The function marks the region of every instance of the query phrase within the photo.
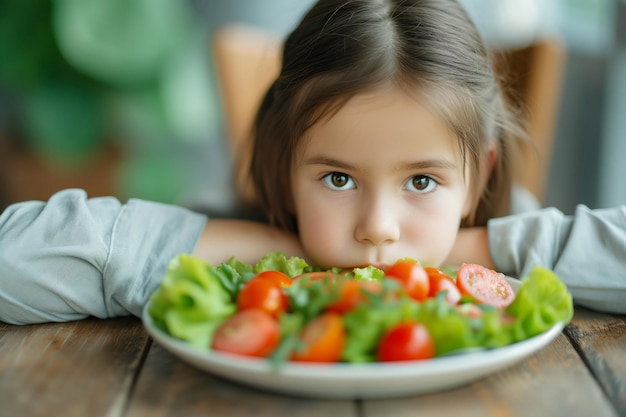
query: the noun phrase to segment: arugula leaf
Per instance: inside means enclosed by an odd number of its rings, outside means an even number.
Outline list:
[[[346,329],[346,345],[342,354],[342,360],[348,362],[370,362],[376,360],[376,349],[383,334],[395,325],[404,320],[408,320],[415,316],[418,304],[406,298],[402,298],[393,302],[375,304],[371,305],[365,304],[360,305],[344,316],[344,325]]]

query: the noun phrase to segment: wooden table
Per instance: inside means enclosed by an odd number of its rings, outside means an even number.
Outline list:
[[[626,416],[626,316],[607,315],[577,308],[574,320],[551,344],[517,365],[466,386],[432,394],[389,400],[313,400],[268,393],[238,385],[198,370],[182,361],[151,340],[139,319],[133,317],[105,320],[90,319],[69,323],[15,326],[0,323],[0,417],[57,417],[223,416],[288,417],[339,416],[343,417],[470,416]]]

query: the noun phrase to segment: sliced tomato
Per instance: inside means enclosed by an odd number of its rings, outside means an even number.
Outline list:
[[[410,297],[418,301],[421,301],[427,298],[429,293],[430,287],[428,275],[423,267],[418,262],[407,260],[400,260],[390,266],[385,271],[385,277],[394,279],[400,282],[401,285]]]
[[[256,275],[253,279],[257,279],[266,280],[278,286],[283,287],[288,287],[292,285],[292,279],[287,275],[279,271],[271,270],[266,270]]]
[[[434,267],[427,267],[424,268],[428,275],[429,281],[429,297],[434,297],[438,294],[444,291],[448,291],[444,300],[449,304],[454,305],[458,304],[461,299],[461,294],[453,279],[446,273]]]
[[[380,361],[397,361],[420,360],[433,358],[435,354],[435,347],[431,336],[426,326],[418,322],[404,322],[393,327],[383,335],[377,349],[377,356]]]
[[[359,285],[356,281],[345,279],[344,280],[338,281],[333,284],[333,289],[337,292],[338,300],[327,306],[325,310],[331,312],[339,314],[344,314],[356,307],[363,299]]]
[[[360,304],[368,301],[367,293],[380,294],[383,290],[381,283],[374,281],[356,281],[345,277],[344,279],[338,280],[333,284],[338,292],[338,300],[327,306],[325,310],[339,314],[344,314],[350,311]]]
[[[265,311],[272,316],[276,317],[287,309],[288,305],[288,299],[281,286],[274,283],[269,280],[253,278],[242,287],[237,296],[237,305],[239,310],[256,309],[260,309]]]
[[[262,357],[266,357],[273,352],[279,343],[280,335],[279,325],[276,319],[263,310],[255,309],[241,310],[227,319],[218,327],[213,337],[211,348],[218,351],[250,356]]]
[[[346,278],[343,274],[336,273],[324,271],[317,271],[315,272],[310,272],[304,273],[293,278],[293,281],[297,281],[305,279],[312,283],[317,281],[324,282],[334,282],[338,280],[342,280]]]
[[[460,289],[461,294],[472,298],[479,303],[492,305],[501,309],[509,305],[515,297],[514,291],[502,274],[478,264],[463,264],[457,274],[456,286]]]
[[[345,330],[341,316],[335,313],[323,313],[305,325],[300,335],[300,340],[303,345],[301,349],[297,349],[292,355],[291,359],[295,361],[318,362],[335,362],[339,361],[345,345]]]

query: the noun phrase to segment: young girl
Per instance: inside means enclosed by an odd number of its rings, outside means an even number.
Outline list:
[[[256,119],[250,170],[259,206],[267,216],[269,223],[299,235],[304,248],[313,261],[324,266],[350,266],[369,263],[390,263],[398,257],[411,255],[430,265],[440,265],[450,249],[459,226],[484,225],[488,219],[510,213],[513,155],[520,130],[506,105],[491,62],[479,36],[464,10],[454,1],[321,1],[317,2],[285,41],[281,72],[265,96]]]
[[[383,266],[403,257],[417,258],[427,266],[479,260],[490,266],[505,265],[520,273],[534,258],[521,249],[519,263],[510,262],[505,253],[495,252],[498,258],[488,257],[485,231],[468,226],[484,226],[490,218],[508,214],[512,187],[511,156],[520,132],[505,104],[485,48],[463,9],[454,0],[318,0],[285,42],[282,72],[266,94],[256,121],[250,168],[256,199],[269,224],[232,220],[208,220],[203,216],[181,208],[132,199],[125,206],[111,198],[88,199],[81,190],[67,190],[52,197],[48,203],[30,202],[12,205],[0,216],[0,320],[11,323],[73,320],[89,316],[106,317],[128,314],[138,315],[163,276],[168,261],[179,253],[193,253],[215,264],[234,256],[245,262],[254,262],[269,251],[280,250],[321,266],[353,267],[371,264]],[[527,234],[520,232],[488,237],[500,247],[519,249]],[[545,233],[555,249],[541,262],[552,268],[567,234]],[[625,294],[624,281],[602,276],[596,285],[617,282],[613,287]],[[603,308],[597,293],[589,292],[584,305]],[[560,277],[569,285],[577,286],[576,267],[573,275]],[[525,230],[524,219],[513,220],[514,228]],[[623,301],[610,305],[614,311],[626,310]],[[624,251],[611,265],[624,264]],[[626,237],[616,232],[615,242]],[[573,228],[569,238],[578,237]]]

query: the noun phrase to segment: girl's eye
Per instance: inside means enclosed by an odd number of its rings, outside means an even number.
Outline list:
[[[339,172],[334,172],[327,174],[323,177],[323,181],[332,189],[339,190],[343,190],[354,189],[355,187],[354,181],[352,179],[349,175]]]
[[[427,193],[433,191],[438,184],[434,179],[428,176],[422,175],[417,175],[412,177],[407,181],[406,186],[407,190],[419,193]]]

